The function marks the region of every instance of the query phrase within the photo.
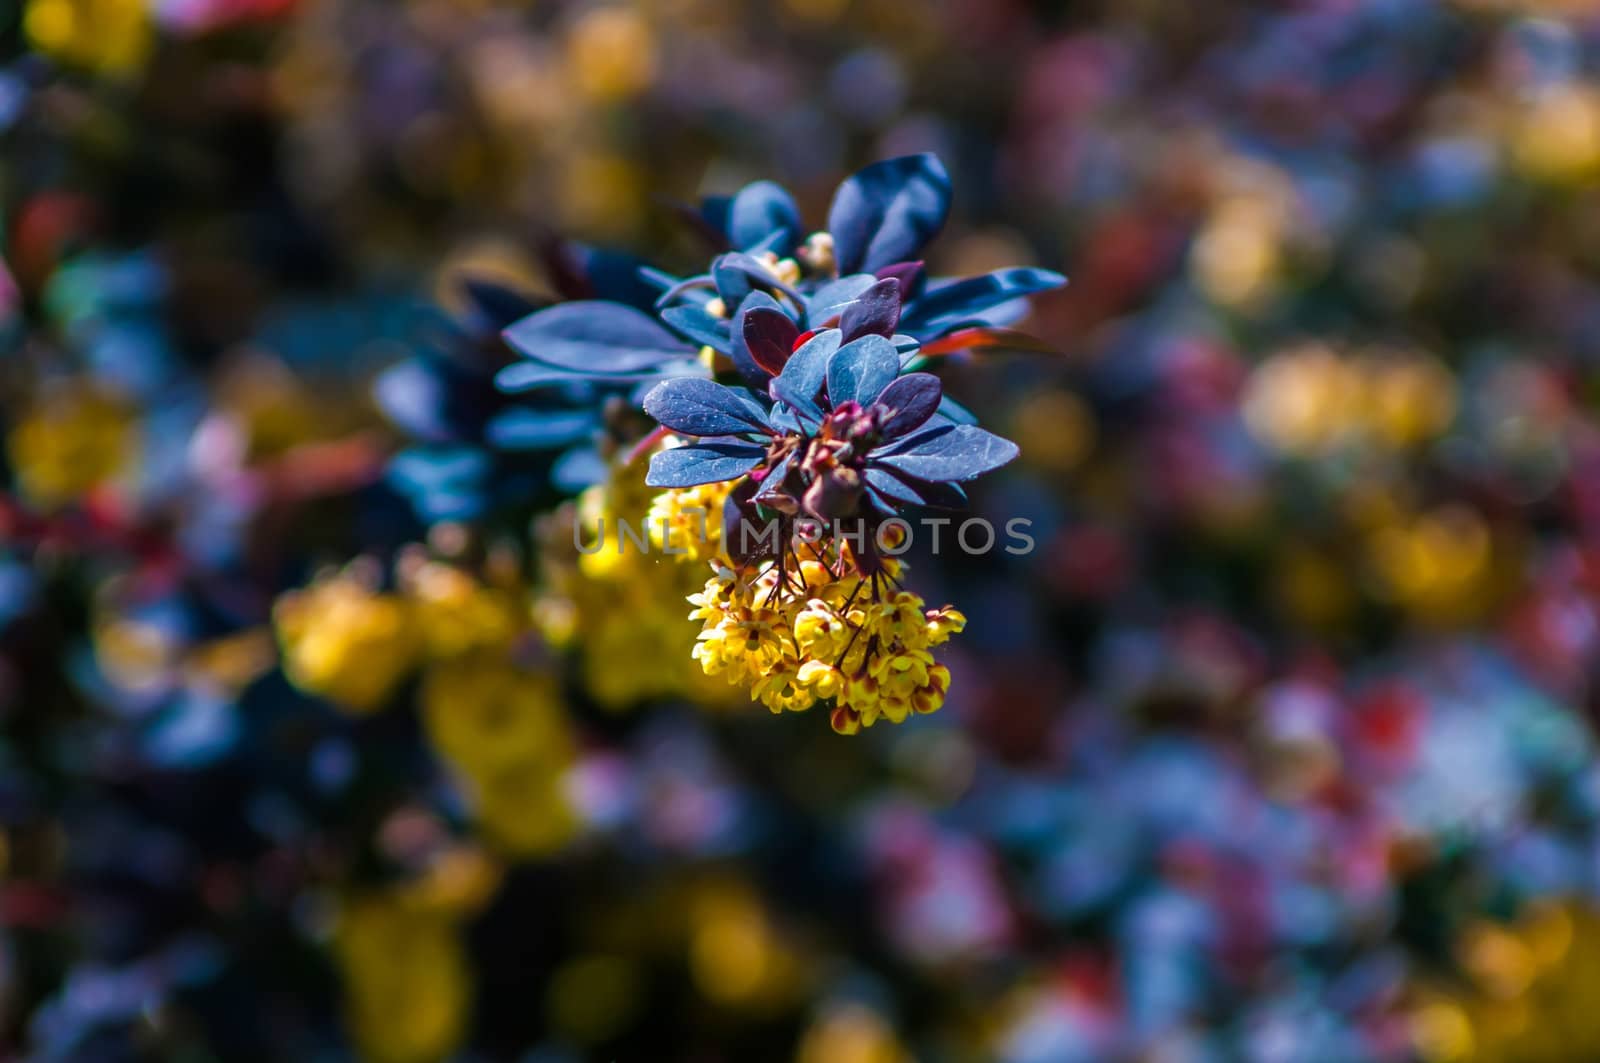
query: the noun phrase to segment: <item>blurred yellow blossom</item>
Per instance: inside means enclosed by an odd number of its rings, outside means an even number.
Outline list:
[[[397,576],[411,606],[424,652],[435,658],[450,658],[481,650],[508,653],[515,638],[529,627],[531,619],[518,588],[487,585],[459,567],[435,560],[403,558]]]
[[[1417,986],[1409,1013],[1410,1034],[1419,1056],[1430,1063],[1563,1063],[1600,1056],[1600,1018],[1592,1004],[1600,993],[1600,915],[1584,904],[1543,900],[1510,924],[1480,922],[1469,926],[1457,941],[1456,958],[1461,977],[1427,982]]]
[[[1487,524],[1475,511],[1461,505],[1449,505],[1378,526],[1369,541],[1369,555],[1382,592],[1423,619],[1438,621],[1470,620],[1484,608],[1493,589],[1493,540]]]
[[[351,712],[365,713],[377,710],[415,663],[420,643],[415,617],[409,604],[398,595],[376,591],[364,573],[349,570],[280,596],[274,608],[273,616],[288,678],[302,690],[325,697]]]
[[[1271,292],[1283,267],[1284,250],[1294,215],[1295,193],[1293,184],[1279,169],[1257,160],[1226,157],[1215,163],[1216,193],[1210,212],[1194,238],[1190,260],[1191,273],[1200,289],[1218,303],[1238,309],[1249,309],[1261,303]]]
[[[497,768],[481,770],[465,777],[466,789],[477,830],[488,843],[510,856],[522,858],[541,856],[557,851],[575,835],[579,825],[566,793],[564,772],[556,770],[559,764],[546,762],[539,764],[516,763]]]
[[[1243,418],[1254,435],[1273,448],[1295,457],[1321,456],[1343,445],[1359,442],[1394,450],[1409,448],[1435,438],[1448,427],[1456,411],[1455,379],[1437,359],[1412,351],[1371,351],[1349,356],[1324,343],[1313,342],[1292,347],[1268,357],[1250,374],[1241,403]]]
[[[154,45],[154,34],[148,12],[149,0],[29,0],[23,22],[28,41],[39,51],[63,62],[112,76],[131,73],[141,67]]]
[[[1600,173],[1600,93],[1588,86],[1570,85],[1556,88],[1537,96],[1520,116],[1513,140],[1514,156],[1521,169],[1532,177],[1554,182],[1573,183],[1591,179]]]
[[[585,689],[602,707],[623,708],[653,697],[687,696],[712,707],[730,702],[726,686],[707,680],[689,655],[695,643],[693,626],[684,622],[683,600],[703,582],[704,568],[654,548],[645,522],[657,493],[644,485],[645,462],[616,465],[605,483],[586,491],[559,520],[548,522],[541,536],[546,564],[542,591],[534,611],[547,640],[578,652]],[[720,533],[720,519],[708,522],[708,531]],[[582,552],[572,545],[576,535]]]
[[[578,825],[565,793],[565,775],[575,759],[575,744],[555,678],[517,668],[503,648],[484,650],[431,664],[424,674],[420,694],[422,714],[430,741],[447,763],[460,774],[475,822],[485,839],[512,856],[531,856],[549,852],[566,842]]]
[[[690,915],[689,966],[697,988],[708,999],[728,1006],[759,1007],[781,1004],[795,991],[798,977],[797,957],[773,924],[756,893],[743,883],[717,883],[700,890],[693,899]]]
[[[45,391],[10,431],[7,441],[8,455],[24,495],[40,506],[52,509],[75,501],[90,489],[120,477],[132,467],[137,440],[136,429],[128,406],[93,386],[74,383]]]
[[[1066,390],[1051,389],[1025,397],[1015,411],[1010,435],[1021,448],[1024,459],[1047,469],[1070,471],[1080,464],[1094,445],[1095,427],[1093,415],[1086,403],[1076,395]]]
[[[856,1003],[827,1008],[802,1035],[796,1057],[796,1063],[909,1063],[912,1057],[900,1043],[889,1023],[877,1012]]]
[[[573,758],[573,746],[555,680],[550,677],[519,670],[503,657],[487,654],[430,665],[423,679],[420,698],[429,737],[441,754],[458,770],[473,776],[519,766],[538,774],[562,771]]]
[[[649,86],[655,77],[655,33],[638,9],[617,5],[598,7],[583,13],[572,26],[568,46],[576,84],[581,92],[601,100],[619,100],[635,95]]]

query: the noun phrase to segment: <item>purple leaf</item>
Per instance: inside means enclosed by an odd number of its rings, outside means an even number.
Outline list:
[[[901,314],[900,282],[890,277],[875,283],[844,309],[841,316],[839,328],[846,343],[870,334],[878,335],[887,338],[893,336]]]
[[[918,260],[898,263],[876,270],[876,277],[881,280],[893,278],[899,282],[903,301],[908,302],[920,294],[926,282],[926,271],[923,261]]]
[[[761,291],[754,291],[749,293],[739,305],[730,329],[731,345],[730,355],[736,369],[748,385],[755,388],[765,388],[772,375],[758,363],[745,340],[745,321],[748,314],[762,309],[782,312],[778,302],[770,295]]]
[[[795,341],[800,333],[798,326],[782,311],[772,307],[750,306],[747,299],[747,306],[741,309],[739,323],[744,344],[752,360],[769,376],[776,376],[781,372],[792,354]]]
[[[942,387],[938,378],[929,373],[911,373],[898,377],[885,387],[876,400],[876,404],[891,411],[882,424],[884,438],[892,439],[907,434],[924,424],[937,410],[942,398]]]

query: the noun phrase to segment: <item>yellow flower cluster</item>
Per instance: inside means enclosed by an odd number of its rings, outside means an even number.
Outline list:
[[[661,492],[651,503],[648,513],[648,525],[652,548],[691,561],[712,560],[721,553],[721,529],[724,504],[731,490],[732,484],[726,482]]]
[[[707,675],[722,675],[729,684],[748,688],[751,697],[774,712],[805,711],[820,701],[833,701],[830,724],[840,733],[852,734],[883,719],[898,724],[914,713],[930,713],[942,706],[950,680],[948,669],[936,663],[931,650],[965,627],[965,617],[952,607],[928,610],[920,597],[905,590],[885,590],[888,578],[865,579],[824,557],[801,559],[797,571],[786,571],[770,562],[749,576],[719,565],[702,590],[688,599],[695,607],[689,617],[703,623],[693,655]]]
[[[462,780],[476,826],[484,838],[502,852],[522,858],[555,851],[573,836],[578,823],[562,787],[575,757],[575,744],[555,677],[521,668],[513,658],[517,643],[528,632],[533,619],[511,572],[496,581],[484,582],[458,566],[431,560],[402,560],[400,582],[415,615],[427,659],[419,696],[424,723],[433,746]]]

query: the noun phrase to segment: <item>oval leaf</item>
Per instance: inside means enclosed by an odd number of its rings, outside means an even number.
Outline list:
[[[585,437],[600,426],[595,412],[565,410],[545,411],[513,407],[496,416],[487,427],[487,439],[497,447],[510,450],[530,450],[563,448]]]
[[[846,343],[870,334],[878,335],[887,338],[893,336],[901,315],[901,290],[898,280],[891,278],[876,282],[844,309],[841,315],[839,327]]]
[[[797,205],[788,191],[773,181],[760,181],[747,185],[734,196],[728,208],[727,229],[730,241],[734,247],[746,250],[767,241],[778,233],[779,247],[792,248],[800,239],[801,221]]]
[[[739,322],[742,339],[751,360],[769,376],[777,376],[783,369],[793,352],[794,344],[800,333],[799,328],[788,315],[773,307],[749,306],[751,300],[747,300],[747,306],[741,309]]]
[[[728,307],[738,306],[752,290],[783,293],[798,306],[804,305],[803,297],[791,287],[773,275],[760,260],[744,253],[728,253],[713,260],[711,274],[719,295]]]
[[[948,212],[951,190],[950,179],[941,161],[930,153],[880,161],[857,172],[839,186],[829,211],[828,224],[834,239],[836,257],[840,273],[868,272],[918,257],[918,252],[941,228]]]
[[[622,373],[657,367],[666,361],[694,356],[692,349],[647,314],[623,305],[599,301],[581,301],[557,305],[530,315],[507,328],[501,335],[516,351],[545,364],[583,372]]]
[[[984,313],[1018,298],[1063,286],[1067,279],[1059,273],[1037,268],[1020,267],[994,271],[988,274],[933,285],[906,308],[905,316],[910,330],[923,334],[949,323],[981,321]]]
[[[887,449],[873,452],[869,461],[914,478],[934,482],[947,482],[968,480],[1006,464],[1017,456],[1019,450],[1014,443],[972,425],[940,426],[907,438]]]
[[[730,442],[692,444],[660,452],[652,456],[646,482],[649,486],[665,488],[691,487],[734,479],[745,474],[759,464],[765,453],[761,447],[746,443]]]
[[[736,370],[749,385],[756,388],[765,388],[773,373],[767,371],[756,359],[746,340],[745,332],[747,316],[759,310],[768,310],[782,314],[782,310],[776,300],[765,292],[753,291],[739,305],[730,330],[730,355]]]
[[[734,435],[750,432],[767,432],[765,411],[751,399],[734,390],[706,379],[684,378],[661,382],[643,400],[644,411],[664,427],[685,435],[698,436]]]
[[[893,344],[882,336],[869,335],[839,348],[828,361],[826,372],[827,389],[830,405],[835,408],[848,401],[855,401],[864,406],[871,404],[900,371],[900,358]]]
[[[807,321],[811,328],[820,328],[828,326],[853,302],[864,292],[877,282],[871,274],[854,274],[841,277],[823,286],[813,293],[807,303]]]
[[[820,419],[821,413],[815,399],[823,385],[830,359],[840,348],[840,332],[836,329],[827,329],[815,335],[792,354],[779,375],[768,385],[772,398],[783,402],[796,411]]]
[[[942,397],[942,386],[937,377],[927,373],[911,373],[898,377],[886,386],[876,400],[877,404],[891,411],[882,424],[882,431],[885,438],[893,439],[906,434],[922,426],[938,410]]]
[[[710,347],[723,354],[730,354],[732,347],[727,322],[712,315],[699,306],[683,304],[662,309],[659,316],[667,325],[694,343]]]

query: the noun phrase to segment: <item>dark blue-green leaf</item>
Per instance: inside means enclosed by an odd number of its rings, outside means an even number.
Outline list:
[[[807,415],[816,420],[822,415],[815,399],[823,385],[830,359],[839,350],[841,339],[837,329],[827,329],[815,335],[792,354],[779,375],[769,384],[769,392],[773,398],[786,404],[799,413]]]
[[[807,301],[807,322],[811,328],[820,328],[828,325],[864,292],[877,282],[873,275],[863,273],[844,276],[817,289]]]
[[[1024,296],[1061,287],[1067,280],[1062,274],[1043,269],[1019,267],[994,271],[988,274],[944,283],[931,287],[906,309],[905,316],[909,328],[921,335],[931,328],[970,320],[979,320],[982,313]]]
[[[710,347],[724,354],[730,354],[732,347],[727,321],[713,316],[701,307],[689,304],[682,304],[662,309],[659,316],[668,326],[695,343]]]
[[[696,436],[715,436],[767,431],[765,410],[747,395],[709,380],[693,378],[683,378],[660,383],[643,399],[644,410],[662,426],[682,434]]]
[[[487,426],[487,439],[497,447],[509,450],[530,450],[563,448],[587,436],[599,427],[599,418],[595,412],[587,410],[556,410],[546,411],[515,407],[498,414]]]
[[[944,224],[952,192],[949,176],[939,159],[930,153],[883,160],[858,171],[839,186],[827,217],[840,273],[871,272],[915,257]]]
[[[532,314],[507,328],[502,335],[511,348],[540,362],[576,371],[603,373],[627,373],[660,366],[661,362],[691,354],[684,342],[646,314],[620,304],[598,301],[580,301],[558,305]]]
[[[713,261],[711,275],[719,295],[728,307],[739,306],[752,290],[782,293],[789,297],[797,306],[804,305],[803,297],[791,287],[772,275],[761,261],[747,254],[735,252],[722,255]]]
[[[965,481],[1004,465],[1018,456],[1018,449],[1014,443],[972,425],[939,426],[907,438],[889,447],[874,452],[868,461],[914,478],[934,482]]]
[[[759,464],[765,452],[760,446],[735,442],[707,442],[662,451],[652,456],[646,482],[649,486],[665,488],[688,487],[730,480],[743,475]]]
[[[786,189],[772,181],[758,181],[744,187],[733,198],[728,208],[727,231],[732,246],[745,251],[779,234],[778,245],[786,249],[794,246],[800,239],[801,221],[795,201]]]
[[[900,357],[893,344],[883,336],[869,335],[839,347],[828,361],[826,372],[827,391],[830,405],[836,408],[846,402],[855,401],[864,406],[870,404],[900,372]]]

